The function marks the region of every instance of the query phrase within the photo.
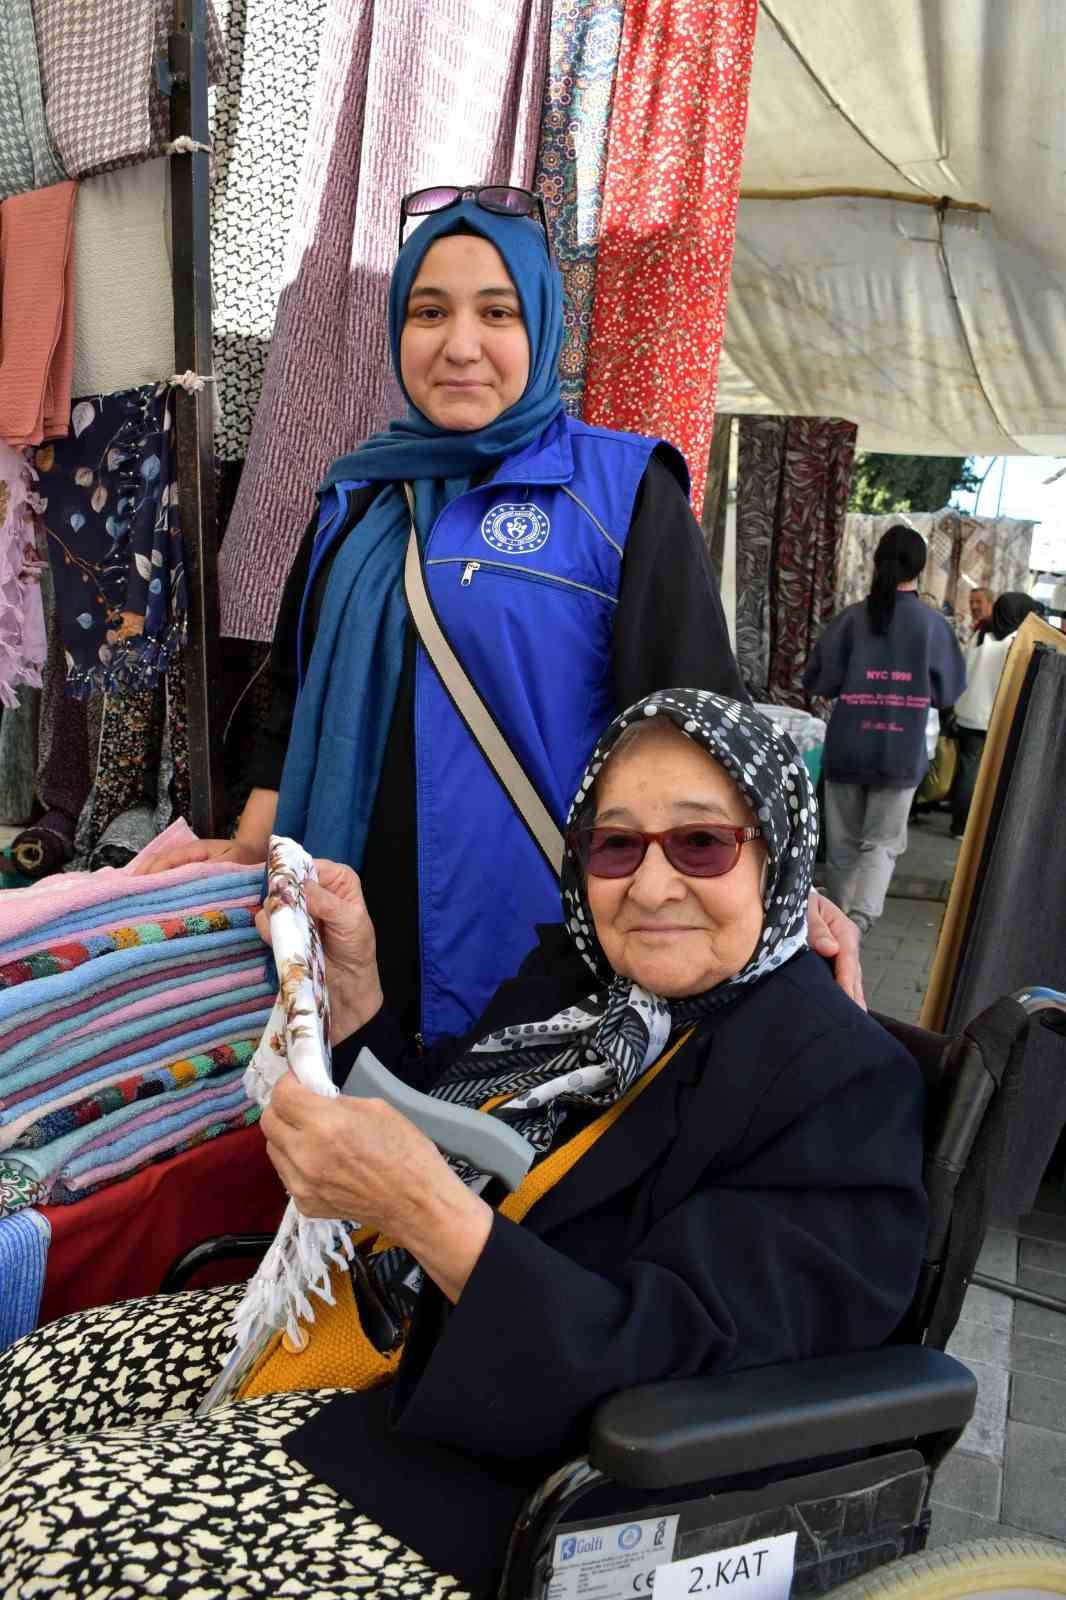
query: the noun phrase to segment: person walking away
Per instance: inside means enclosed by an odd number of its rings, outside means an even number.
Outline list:
[[[832,620],[816,644],[803,677],[807,694],[836,699],[827,734],[825,758],[828,893],[850,916],[863,936],[881,916],[896,861],[906,848],[910,804],[928,764],[925,734],[930,704],[940,710],[953,705],[965,684],[964,659],[947,621],[918,599],[918,580],[926,564],[927,544],[914,530],[897,523],[884,534],[875,552],[873,585],[866,600],[850,606]]]
[[[964,834],[985,744],[990,717],[1008,653],[1018,629],[1028,614],[1043,609],[1032,597],[1021,592],[1007,592],[997,599],[992,609],[987,630],[972,639],[966,654],[967,687],[955,705],[956,735],[958,746],[958,763],[952,795],[952,837],[961,838]]]

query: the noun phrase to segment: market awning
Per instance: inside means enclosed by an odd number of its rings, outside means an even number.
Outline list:
[[[844,416],[859,424],[859,446],[865,450],[938,454],[1066,453],[1066,94],[1066,9],[1056,0],[761,0],[737,236],[718,400],[719,412]]]

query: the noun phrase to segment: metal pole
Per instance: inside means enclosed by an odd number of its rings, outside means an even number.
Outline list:
[[[188,642],[185,655],[192,825],[202,838],[217,836],[222,826],[221,744],[217,720],[221,684],[220,631],[217,578],[217,532],[213,448],[213,407],[212,384],[194,394],[174,388],[177,465],[188,596]],[[171,156],[171,210],[176,368],[207,378],[212,374],[209,208],[210,160],[205,150]],[[169,40],[171,137],[186,135],[206,146],[209,141],[205,0],[174,0],[174,29]]]

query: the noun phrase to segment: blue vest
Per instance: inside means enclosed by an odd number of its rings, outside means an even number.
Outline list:
[[[590,753],[615,711],[611,673],[611,646],[625,544],[641,479],[658,441],[601,429],[560,417],[535,444],[504,462],[492,481],[455,499],[431,528],[423,553],[427,588],[446,635],[560,829]],[[535,942],[534,924],[560,919],[558,883],[464,724],[419,643],[415,671],[415,739],[420,902],[422,1029],[426,1041],[467,1031],[501,981],[512,975]],[[333,505],[329,529],[320,526],[308,587],[344,519]]]

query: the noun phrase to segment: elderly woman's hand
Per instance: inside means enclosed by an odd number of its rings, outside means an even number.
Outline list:
[[[432,1142],[404,1116],[379,1099],[326,1098],[302,1087],[290,1072],[278,1082],[261,1123],[271,1161],[301,1213],[309,1217],[349,1218],[374,1228],[411,1252],[451,1301],[456,1302],[489,1236],[493,1211],[456,1176]]]
[[[350,867],[323,859],[315,862],[319,882],[306,884],[306,906],[318,925],[326,962],[326,982],[330,1000],[332,1041],[336,1044],[366,1024],[381,1008],[383,999],[376,959],[376,942],[373,926],[366,908],[359,878]],[[269,903],[257,914],[256,923],[262,937],[269,943]]]
[[[813,890],[808,905],[808,938],[811,949],[822,956],[833,960],[834,977],[838,985],[862,1008],[866,1009],[863,987],[860,954],[860,937],[857,927],[835,903]]]

